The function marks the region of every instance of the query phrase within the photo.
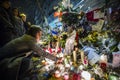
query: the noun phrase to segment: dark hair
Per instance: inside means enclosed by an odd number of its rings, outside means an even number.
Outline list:
[[[15,7],[13,8],[12,9],[13,13],[15,11],[13,10],[18,10],[18,17],[20,17],[20,15],[19,8]]]
[[[31,26],[30,29],[25,33],[33,37],[36,37],[36,34],[41,31],[42,31],[40,27],[35,26]]]

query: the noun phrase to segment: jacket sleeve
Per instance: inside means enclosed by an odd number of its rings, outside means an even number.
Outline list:
[[[54,61],[56,61],[58,58],[44,51],[40,46],[36,45],[33,46],[33,51],[34,51],[40,56],[42,56],[46,58],[50,59]]]

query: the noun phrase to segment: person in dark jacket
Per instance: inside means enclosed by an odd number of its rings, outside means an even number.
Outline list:
[[[16,23],[17,36],[19,37],[23,35],[23,33],[24,35],[26,31],[24,27],[24,24],[21,18],[20,19],[19,9],[18,8],[14,8],[12,9],[13,13]]]
[[[9,0],[0,0],[0,47],[4,46],[4,45],[13,39],[17,38],[16,37],[16,34],[17,32],[15,28],[15,20],[13,16],[10,8],[11,6],[11,4]]]
[[[57,58],[45,52],[44,51],[41,47],[38,46],[38,42],[39,42],[41,35],[42,37],[42,32],[40,28],[35,26],[32,26],[28,31],[27,33],[22,36],[11,41],[1,48],[0,49],[0,60],[4,60],[2,59],[13,57],[21,54],[24,53],[31,51],[31,50],[37,53],[38,53],[38,55],[49,58],[53,60],[57,60],[55,59]]]

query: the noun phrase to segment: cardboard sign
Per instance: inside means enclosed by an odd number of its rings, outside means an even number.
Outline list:
[[[94,19],[97,19],[104,18],[104,13],[99,10],[95,11],[94,12]]]
[[[100,19],[97,23],[98,24],[92,25],[92,30],[95,31],[101,31],[102,28],[104,23],[104,20]]]
[[[100,56],[97,54],[96,50],[90,47],[87,47],[83,50],[88,53],[88,60],[91,65],[92,65],[99,61],[100,60]]]
[[[90,53],[88,55],[88,59],[90,64],[92,65],[99,61],[100,60],[100,56],[95,52],[94,51],[90,51]]]
[[[82,71],[81,75],[84,79],[85,80],[90,80],[91,78],[91,74],[87,71]]]
[[[111,53],[113,54],[113,61],[112,66],[115,67],[120,67],[120,51],[116,52]]]

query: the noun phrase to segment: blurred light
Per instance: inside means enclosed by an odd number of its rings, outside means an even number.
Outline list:
[[[73,7],[73,11],[74,10],[78,7],[79,7],[79,5],[85,0],[81,0],[77,5]]]

